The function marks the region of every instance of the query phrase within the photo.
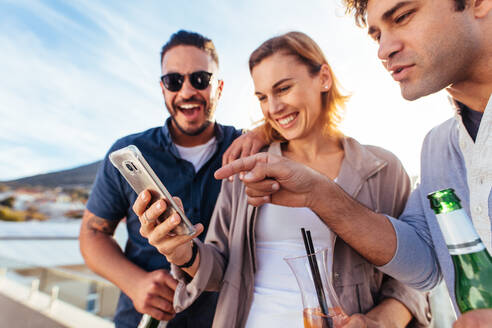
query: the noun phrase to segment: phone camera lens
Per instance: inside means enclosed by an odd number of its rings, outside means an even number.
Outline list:
[[[131,165],[127,163],[125,164],[127,168],[129,171],[133,171],[135,169],[131,166],[133,165]]]

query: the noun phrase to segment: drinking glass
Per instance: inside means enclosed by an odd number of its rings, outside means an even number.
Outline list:
[[[284,258],[295,276],[301,292],[303,307],[304,328],[337,328],[342,326],[344,322],[348,317],[341,307],[337,296],[332,285],[332,253],[331,248],[324,248],[309,255],[305,255],[289,257]],[[312,267],[316,270],[316,262],[318,273],[312,271]],[[310,264],[310,257],[313,262]]]

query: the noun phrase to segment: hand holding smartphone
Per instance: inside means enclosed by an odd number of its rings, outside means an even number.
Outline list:
[[[111,162],[119,171],[137,194],[139,194],[147,188],[150,192],[152,198],[149,205],[160,199],[164,199],[169,205],[162,217],[168,217],[177,211],[181,218],[181,222],[172,232],[178,235],[193,235],[196,231],[196,229],[186,216],[183,210],[176,204],[171,195],[147,162],[137,147],[132,144],[126,147],[110,153],[109,158]]]

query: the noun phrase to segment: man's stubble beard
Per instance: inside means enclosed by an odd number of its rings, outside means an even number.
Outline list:
[[[426,49],[426,55],[428,59],[432,59],[426,66],[426,71],[421,72],[421,76],[417,77],[419,79],[413,82],[414,85],[410,84],[405,87],[404,83],[400,85],[402,96],[407,100],[412,101],[428,95],[436,93],[452,85],[458,84],[469,79],[468,75],[478,58],[480,41],[471,37],[473,34],[464,28],[463,30],[456,30],[453,35],[448,35],[440,39],[430,43]]]
[[[204,132],[213,122],[213,116],[215,109],[216,105],[216,101],[212,101],[214,102],[210,102],[208,106],[206,106],[204,110],[205,112],[206,121],[197,129],[193,131],[187,130],[181,126],[175,118],[176,114],[179,110],[179,109],[174,108],[174,105],[171,110],[166,101],[165,103],[172,120],[174,124],[180,132],[188,136],[197,136]]]
[[[188,136],[197,136],[199,135],[209,127],[212,122],[209,120],[205,121],[203,125],[196,130],[194,131],[188,131],[181,127],[174,117],[174,115],[171,115],[171,118],[174,123],[174,124],[178,129],[180,132]]]

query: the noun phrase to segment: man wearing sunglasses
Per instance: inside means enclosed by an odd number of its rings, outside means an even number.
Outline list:
[[[213,42],[199,34],[178,30],[162,48],[161,57],[162,76],[160,83],[166,107],[170,115],[164,125],[120,139],[111,148],[108,153],[131,144],[136,145],[172,195],[181,198],[187,216],[198,228],[199,232],[207,228],[222,183],[214,178],[212,173],[220,167],[225,151],[235,139],[247,148],[237,145],[235,153],[247,154],[257,152],[264,142],[258,134],[252,133],[239,137],[242,131],[216,123],[212,118],[223,88],[223,82],[217,78],[218,68],[218,58]],[[140,230],[151,222],[141,223],[131,207],[137,196],[131,188],[112,165],[106,156],[97,176],[84,216],[80,236],[81,251],[89,267],[115,284],[122,290],[114,320],[117,328],[133,328],[137,326],[144,312],[157,319],[169,321],[166,327],[211,327],[215,309],[216,294],[205,292],[201,298],[185,311],[175,315],[172,304],[176,282],[169,273],[170,265],[163,256],[140,235]],[[129,237],[124,254],[112,237],[119,222],[125,216]]]

